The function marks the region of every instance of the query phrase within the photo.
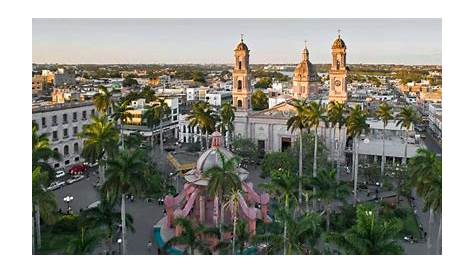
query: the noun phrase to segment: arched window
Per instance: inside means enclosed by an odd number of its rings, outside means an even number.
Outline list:
[[[238,83],[237,89],[240,90],[242,89],[242,81],[240,80],[239,79],[237,83]]]
[[[341,61],[337,60],[336,65],[336,69],[339,70],[340,66],[340,62]]]
[[[239,108],[242,107],[242,100],[238,100],[237,105]]]
[[[64,148],[64,154],[65,156],[69,155],[69,149],[68,145],[65,145]]]
[[[79,151],[79,145],[80,144],[76,143],[74,145],[74,153],[78,153]]]
[[[239,61],[238,65],[239,71],[242,67],[242,63],[243,62]]]

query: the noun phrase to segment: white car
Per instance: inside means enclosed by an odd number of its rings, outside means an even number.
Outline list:
[[[64,186],[65,184],[65,182],[63,181],[54,181],[56,182],[52,182],[46,189],[48,191],[52,191],[60,188]]]
[[[94,208],[99,206],[101,202],[99,199],[98,201],[94,202],[87,206],[87,210],[88,209]]]
[[[98,165],[98,161],[93,162],[95,163],[84,162],[84,166],[85,165],[89,167],[94,167]]]
[[[62,177],[66,174],[65,173],[63,170],[60,170],[56,171],[55,177],[58,178]]]
[[[72,184],[81,180],[86,177],[83,175],[76,175],[66,181],[66,184]]]

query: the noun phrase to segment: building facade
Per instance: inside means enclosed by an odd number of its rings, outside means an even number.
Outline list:
[[[96,109],[92,102],[72,102],[74,103],[54,104],[43,106],[34,106],[32,110],[32,121],[38,125],[38,134],[46,134],[49,138],[51,148],[56,151],[62,156],[60,160],[50,160],[49,163],[55,168],[64,168],[80,162],[84,160],[81,156],[83,145],[83,141],[76,136],[82,131],[84,126],[91,123],[92,117],[96,115]]]
[[[346,79],[347,75],[346,62],[346,46],[344,41],[340,37],[338,34],[338,38],[334,42],[332,46],[332,62],[329,74],[330,79],[329,96],[329,101],[334,101],[338,102],[343,103],[347,101],[347,84]]]

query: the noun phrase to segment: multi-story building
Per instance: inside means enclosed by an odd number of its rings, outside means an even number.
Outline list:
[[[132,109],[128,111],[132,114],[132,120],[128,122],[124,127],[124,134],[128,135],[133,133],[137,133],[144,137],[148,141],[152,143],[156,142],[158,140],[161,127],[163,130],[163,136],[170,138],[174,137],[177,138],[178,134],[177,126],[178,128],[179,104],[179,97],[163,97],[166,103],[171,110],[169,115],[163,119],[163,123],[161,126],[158,124],[151,126],[146,124],[144,117],[147,108],[156,103],[156,102],[145,103],[145,99],[139,99],[131,102],[130,106]]]
[[[53,82],[55,87],[66,86],[71,86],[76,84],[75,77],[74,73],[69,72],[63,69],[58,69],[58,70],[54,75],[54,82]]]
[[[429,104],[428,109],[428,115],[429,127],[434,137],[441,141],[442,137],[442,108],[441,104]]]
[[[36,75],[32,77],[32,94],[37,95],[42,92],[44,88],[44,84],[45,80],[41,75]]]
[[[211,105],[216,107],[220,107],[224,102],[230,102],[232,98],[232,93],[231,91],[219,90],[215,90],[211,91],[206,94],[205,101],[209,103]]]
[[[81,155],[83,147],[83,141],[76,136],[81,132],[84,126],[91,123],[92,117],[97,113],[93,102],[88,101],[86,102],[75,102],[60,104],[53,104],[38,106],[33,106],[32,111],[32,121],[38,125],[38,134],[47,134],[50,141],[50,146],[62,156],[60,160],[50,160],[50,164],[55,168],[63,168],[79,162],[83,161]]]

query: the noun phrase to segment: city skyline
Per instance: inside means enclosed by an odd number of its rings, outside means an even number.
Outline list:
[[[241,32],[250,50],[251,64],[285,64],[298,63],[306,39],[311,61],[317,64],[330,62],[330,51],[332,42],[337,36],[339,28],[349,50],[348,64],[394,64],[417,65],[441,65],[441,19],[32,19],[33,63],[90,64],[230,64],[233,60],[233,49],[239,41]]]

